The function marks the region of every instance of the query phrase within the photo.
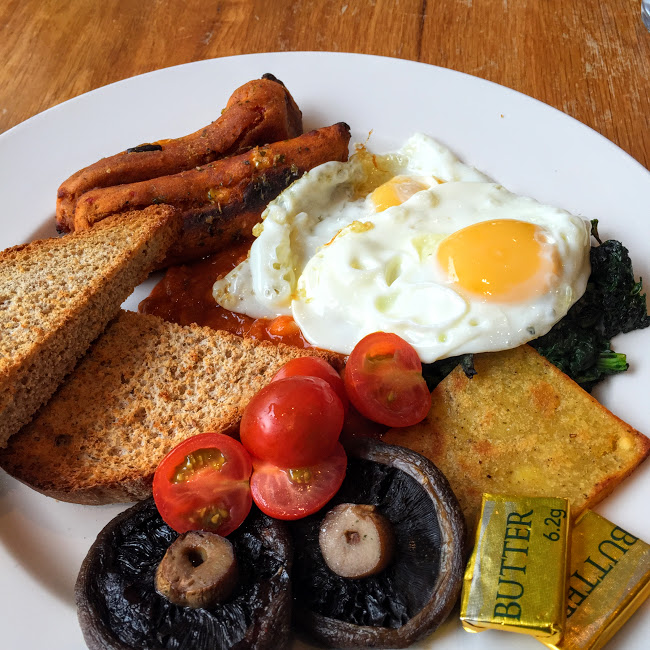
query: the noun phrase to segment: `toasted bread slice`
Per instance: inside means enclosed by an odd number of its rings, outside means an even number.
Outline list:
[[[383,441],[408,447],[426,456],[436,464],[447,477],[462,507],[470,530],[476,525],[483,492],[570,498],[574,515],[594,506],[606,496],[646,458],[650,451],[650,440],[615,416],[528,345],[513,350],[475,355],[476,376],[469,380],[459,367],[441,382],[432,394],[432,407],[425,421],[412,427],[389,430]]]
[[[149,315],[121,312],[62,387],[31,423],[10,440],[8,448],[0,453],[0,465],[9,473],[40,492],[65,501],[93,504],[139,500],[150,495],[153,475],[160,460],[176,445],[190,436],[206,431],[233,432],[238,425],[243,409],[253,395],[268,382],[284,363],[298,356],[317,355],[336,363],[339,356],[313,350],[305,350],[242,338],[229,333],[196,326],[183,327]]]
[[[0,252],[0,292],[2,309],[0,313],[0,447],[4,447],[9,437],[26,424],[38,408],[47,401],[89,346],[119,310],[120,305],[161,259],[179,234],[180,218],[171,207],[156,206],[143,211],[107,220],[97,229],[64,237],[37,241]]]

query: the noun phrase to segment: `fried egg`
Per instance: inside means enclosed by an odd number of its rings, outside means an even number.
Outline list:
[[[248,259],[215,285],[214,297],[225,308],[254,317],[292,315],[307,340],[318,347],[347,354],[363,336],[378,330],[396,333],[413,345],[424,362],[464,353],[508,349],[545,334],[584,292],[589,272],[589,224],[567,212],[512,193],[460,161],[451,152],[427,136],[417,133],[396,153],[376,156],[361,148],[348,163],[329,162],[307,173],[281,194],[265,211]]]

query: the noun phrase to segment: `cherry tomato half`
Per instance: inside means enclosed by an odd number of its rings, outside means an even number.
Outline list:
[[[422,374],[421,363],[417,353],[412,346],[395,334],[380,332],[376,332],[365,337],[356,345],[347,362],[344,375],[344,382],[351,402],[363,416],[385,425],[397,427],[409,426],[420,422],[428,413],[431,403],[431,396]]]
[[[347,466],[347,459],[341,443],[337,443],[333,454],[324,460],[312,466],[295,469],[281,468],[264,461],[253,459],[253,473],[251,479],[251,491],[256,505],[266,514],[277,519],[290,520],[299,519],[315,512],[321,508],[336,494],[344,479]]]
[[[347,412],[349,401],[342,378],[334,368],[323,359],[316,357],[301,357],[288,361],[274,376],[272,381],[274,381],[292,376],[306,376],[317,377],[326,381],[341,400],[344,408]]]
[[[331,454],[337,442],[343,424],[344,410],[340,400],[326,381],[315,377],[293,376],[272,382],[259,391],[251,400],[244,411],[240,427],[240,438],[243,445],[252,456],[281,467],[304,467],[316,464]]]
[[[219,433],[203,433],[185,440],[168,453],[158,466],[153,479],[153,494],[156,505],[163,520],[177,532],[182,533],[192,530],[207,530],[226,536],[242,523],[251,509],[252,503],[249,480],[252,470],[251,459],[244,447],[235,439]]]

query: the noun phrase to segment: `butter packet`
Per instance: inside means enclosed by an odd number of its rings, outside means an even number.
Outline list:
[[[567,609],[567,618],[564,636],[559,643],[545,645],[562,650],[597,650],[605,645],[650,594],[650,545],[637,538],[594,512],[588,510],[577,521],[572,532],[572,545],[566,605]]]
[[[487,629],[498,629],[531,635],[547,643],[558,643],[564,630],[566,610],[566,593],[570,520],[570,505],[567,499],[539,497],[508,496],[484,494],[474,550],[466,569],[461,600],[461,621],[466,631],[477,632]]]

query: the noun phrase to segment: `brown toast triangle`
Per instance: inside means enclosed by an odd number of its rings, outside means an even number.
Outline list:
[[[161,205],[105,220],[100,228],[59,238],[41,240],[7,249],[0,254],[0,448],[6,445],[8,438],[26,424],[39,407],[47,401],[89,346],[117,313],[121,304],[158,263],[178,236],[180,221],[173,208]]]
[[[190,436],[206,431],[231,432],[237,428],[244,407],[255,393],[269,382],[283,364],[294,357],[316,355],[338,364],[338,355],[241,338],[230,333],[197,326],[182,326],[148,315],[122,311],[97,341],[66,382],[32,422],[11,439],[8,447],[0,452],[0,464],[7,472],[36,490],[61,500],[89,504],[132,501],[150,496],[153,475],[160,460],[176,445]]]

